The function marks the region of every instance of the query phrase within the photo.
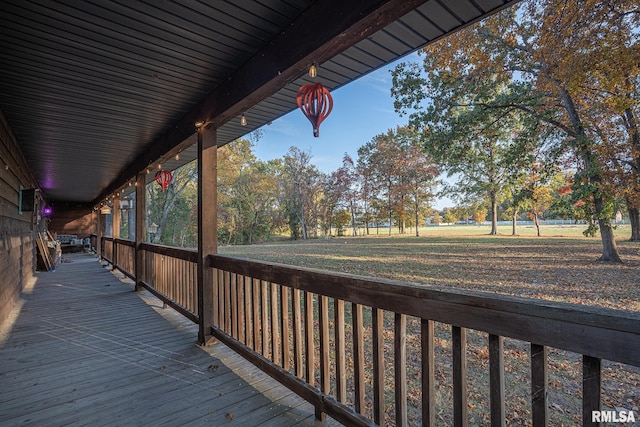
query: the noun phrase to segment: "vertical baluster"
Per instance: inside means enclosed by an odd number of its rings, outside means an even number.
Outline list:
[[[190,294],[185,277],[185,273],[186,261],[177,259],[176,263],[178,271],[178,276],[177,280],[179,288],[183,296],[183,302],[185,307],[190,310],[191,307]]]
[[[302,322],[300,296],[300,290],[294,288],[292,292],[293,306],[293,310],[294,346],[294,363],[295,373],[297,377],[302,378],[304,370],[302,360]]]
[[[218,287],[219,291],[218,294],[219,298],[218,303],[219,329],[225,331],[225,325],[224,302],[225,298],[224,287],[224,278],[225,272],[222,270],[218,270]]]
[[[253,339],[254,351],[260,352],[260,348],[261,343],[260,338],[261,337],[260,330],[260,297],[259,280],[252,277],[252,283],[253,289],[252,293],[253,307],[253,329],[254,335]]]
[[[213,269],[213,273],[212,275],[214,283],[213,284],[213,298],[214,314],[213,312],[214,326],[220,329],[220,319],[219,315],[220,315],[219,303],[220,299],[219,290],[219,283],[218,285],[219,280],[220,270],[216,269]],[[186,269],[189,271],[191,267],[189,264]],[[191,289],[191,284],[189,284],[189,289]],[[193,294],[191,291],[191,297]],[[190,306],[193,307],[193,305]]]
[[[224,302],[225,306],[225,321],[226,331],[230,336],[232,333],[232,317],[231,312],[232,314],[231,299],[231,288],[230,286],[232,273],[226,271],[224,277],[225,278],[224,285],[225,298]]]
[[[251,283],[249,277],[243,276],[243,281],[245,300],[245,329],[246,345],[251,348],[255,350],[255,345],[253,333],[253,329],[252,310],[253,312],[252,289]]]
[[[278,294],[278,285],[274,283],[271,283],[271,293],[270,297],[271,313],[271,343],[272,361],[276,364],[280,363],[279,358],[280,360],[279,354],[280,350],[279,333],[278,327],[279,323],[278,302],[279,301]]]
[[[467,401],[467,369],[466,346],[466,329],[452,325],[452,341],[453,363],[453,392],[454,414],[454,426],[459,427],[468,426]]]
[[[283,361],[281,366],[288,372],[290,368],[290,344],[289,309],[289,288],[282,285],[281,290],[281,337],[282,349],[281,349]]]
[[[230,301],[231,319],[231,334],[234,338],[238,339],[238,311],[239,303],[238,305],[237,284],[237,275],[234,273],[230,273],[230,284],[229,284],[231,303]]]
[[[178,287],[178,283],[176,279],[176,259],[172,257],[169,257],[169,278],[173,290],[172,290],[175,300],[179,304],[183,304],[180,288]]]
[[[422,426],[435,426],[435,391],[434,368],[434,321],[426,319],[421,319],[421,354],[422,364],[421,368],[422,390]]]
[[[321,372],[320,385],[320,391],[325,394],[329,394],[330,392],[329,339],[328,301],[328,297],[324,296],[319,296],[319,300],[320,348],[320,368]],[[316,407],[316,418],[324,421],[326,418],[326,414],[320,412]]]
[[[490,397],[490,403],[491,423],[492,427],[506,427],[505,412],[505,396],[504,373],[504,362],[503,337],[489,334],[489,357]]]
[[[395,384],[396,427],[405,427],[408,425],[407,414],[407,395],[406,372],[406,364],[407,360],[406,353],[406,315],[395,312],[394,339],[394,360]]]
[[[374,405],[374,422],[378,425],[382,425],[385,417],[385,408],[384,385],[385,376],[384,365],[384,339],[383,335],[384,327],[384,311],[375,307],[372,312],[372,328],[373,362],[373,383]]]
[[[365,393],[364,384],[364,357],[363,334],[363,310],[361,305],[359,304],[352,303],[352,315],[353,337],[354,367],[354,403],[356,412],[362,414],[364,411],[364,397]]]
[[[268,316],[268,282],[260,280],[261,288],[261,312],[262,350],[262,354],[266,357],[268,357],[269,351],[269,334],[268,327],[269,323]]]
[[[237,302],[238,332],[238,340],[241,342],[246,344],[245,329],[246,331],[245,320],[245,309],[244,284],[244,280],[242,275],[237,275],[236,281],[237,297]]]
[[[314,331],[313,299],[313,294],[309,292],[304,292],[305,327],[304,329],[305,349],[306,353],[305,364],[305,375],[308,383],[313,386],[315,385],[315,354]]]
[[[194,310],[194,312],[197,312],[198,303],[199,299],[198,297],[197,280],[197,263],[189,263],[190,267],[189,268],[189,280]],[[219,287],[219,281],[214,284]],[[220,294],[218,292],[218,298],[220,298]],[[217,276],[220,277],[220,274]]]
[[[337,391],[336,396],[338,401],[344,403],[346,402],[346,372],[345,349],[345,321],[344,300],[336,299],[334,301],[335,344],[336,376],[336,385]]]
[[[600,424],[597,422],[592,422],[592,411],[600,411],[601,389],[601,359],[583,355],[583,427],[594,427]]]
[[[532,417],[533,427],[544,427],[548,425],[547,398],[547,350],[545,346],[535,344],[531,343],[531,367],[532,389]]]

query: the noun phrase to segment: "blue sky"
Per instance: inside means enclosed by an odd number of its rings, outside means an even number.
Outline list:
[[[373,137],[397,126],[406,124],[407,117],[401,117],[394,111],[392,98],[390,93],[392,82],[390,71],[394,68],[397,62],[406,61],[420,61],[419,57],[415,53],[388,65],[332,92],[334,103],[333,110],[320,127],[320,134],[318,138],[313,137],[312,125],[300,110],[296,110],[276,120],[270,125],[262,127],[263,135],[254,147],[254,152],[259,159],[266,160],[283,157],[292,145],[306,151],[310,151],[312,156],[311,160],[322,172],[329,173],[340,167],[345,152],[357,159],[357,149],[370,141]],[[453,205],[448,199],[435,201],[435,207],[440,208]],[[319,67],[317,81],[322,82],[322,67]]]

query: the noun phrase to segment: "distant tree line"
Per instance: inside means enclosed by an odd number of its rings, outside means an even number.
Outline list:
[[[432,200],[440,171],[421,147],[417,133],[406,127],[400,127],[377,136],[359,149],[356,161],[345,153],[341,167],[331,173],[322,173],[312,162],[311,154],[292,146],[283,158],[266,161],[257,159],[252,150],[252,142],[247,139],[239,139],[218,149],[218,239],[220,244],[249,244],[266,240],[275,235],[284,235],[293,239],[308,239],[343,234],[349,229],[353,235],[371,233],[371,226],[391,229],[392,223],[402,234],[411,226],[418,236],[418,227],[431,212],[429,204]],[[154,183],[147,186],[147,224],[157,224],[156,232],[150,236],[154,243],[185,247],[197,247],[197,175],[194,161],[174,171],[173,180],[164,192]],[[123,220],[121,235],[127,237],[128,223]]]

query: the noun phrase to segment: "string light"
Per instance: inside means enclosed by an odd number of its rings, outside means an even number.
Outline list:
[[[247,124],[247,120],[243,112],[241,118],[240,122],[241,126],[246,126]]]
[[[179,158],[179,153],[177,153],[175,157],[175,160],[179,160],[180,156]]]
[[[311,78],[316,78],[317,76],[317,67],[314,62],[310,67],[308,73]]]
[[[161,170],[162,170],[162,165],[160,162],[158,165],[158,169]]]

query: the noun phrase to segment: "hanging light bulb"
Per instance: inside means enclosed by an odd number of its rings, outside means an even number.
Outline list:
[[[310,67],[308,73],[311,78],[316,78],[317,74],[317,67],[314,62]]]
[[[162,165],[160,162],[158,165],[158,169],[161,170],[162,170]]]
[[[247,120],[243,112],[241,118],[240,122],[241,126],[246,126],[247,124]]]
[[[149,174],[150,173],[150,169],[148,167],[146,170],[146,174]]]
[[[179,160],[180,156],[179,158],[179,153],[177,153],[175,157],[175,160]]]

